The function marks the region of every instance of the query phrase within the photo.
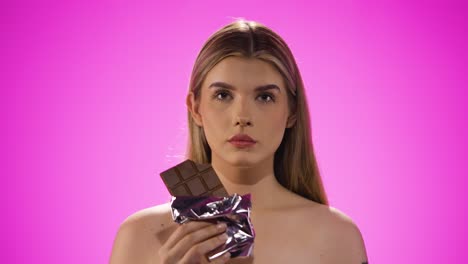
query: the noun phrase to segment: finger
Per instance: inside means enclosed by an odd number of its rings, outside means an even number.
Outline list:
[[[225,232],[226,228],[226,224],[220,223],[222,224],[210,226],[191,233],[182,238],[173,248],[179,252],[186,252],[196,245],[201,243],[204,241],[220,242],[225,242],[227,239],[227,235]]]
[[[211,251],[218,247],[226,242],[227,238],[227,235],[223,233],[223,234],[216,236],[192,246],[183,257],[181,263],[185,263],[189,260],[198,260],[202,261],[202,262],[207,260],[206,254]]]
[[[210,263],[217,264],[223,264],[230,260],[230,256],[231,256],[229,252],[226,252],[226,253],[219,257],[211,261],[210,262]]]
[[[203,224],[204,228],[194,231],[185,235],[171,247],[170,244],[166,244],[160,249],[160,253],[161,257],[165,259],[169,263],[180,260],[194,245],[215,235],[220,232],[224,232],[226,228],[225,224],[220,225],[208,224],[208,226]],[[179,226],[180,229],[184,228],[188,228],[188,226],[185,227]],[[181,231],[181,234],[185,234],[185,231]],[[197,227],[201,225],[191,225]],[[173,236],[177,238],[179,236]]]
[[[164,245],[166,247],[169,249],[174,247],[177,242],[181,240],[184,236],[198,230],[214,224],[208,222],[200,221],[189,221],[189,222],[179,225],[175,231],[173,233],[168,239]]]

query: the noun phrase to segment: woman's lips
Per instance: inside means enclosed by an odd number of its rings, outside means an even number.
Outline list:
[[[229,141],[230,143],[239,148],[245,148],[250,147],[256,144],[256,142],[250,141],[238,141],[233,140]]]

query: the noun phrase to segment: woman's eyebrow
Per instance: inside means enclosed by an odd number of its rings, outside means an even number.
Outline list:
[[[215,82],[211,84],[210,85],[208,88],[222,88],[230,90],[235,90],[235,87],[227,83],[223,82]],[[262,85],[255,88],[255,91],[278,90],[276,91],[281,92],[281,89],[275,84],[268,84],[266,85]]]

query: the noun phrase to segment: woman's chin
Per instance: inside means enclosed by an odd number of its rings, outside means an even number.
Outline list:
[[[248,168],[255,167],[258,163],[258,162],[255,158],[250,155],[245,155],[245,154],[241,156],[235,155],[231,156],[233,157],[228,157],[226,161],[232,166],[234,167],[243,168]]]
[[[233,167],[241,168],[246,169],[258,166],[262,159],[258,154],[260,153],[246,152],[229,152],[225,151],[227,152],[222,153],[222,155],[218,155],[218,160],[224,162],[222,163],[227,163],[226,165]]]
[[[231,165],[234,167],[245,169],[254,167],[255,165],[254,163],[247,161],[236,161],[231,163]]]

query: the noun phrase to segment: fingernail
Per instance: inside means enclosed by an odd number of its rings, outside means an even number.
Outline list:
[[[222,224],[218,224],[217,227],[219,230],[222,230],[226,228],[228,226],[224,223],[220,223]]]
[[[225,259],[229,259],[231,255],[230,254],[228,251],[223,257]]]

